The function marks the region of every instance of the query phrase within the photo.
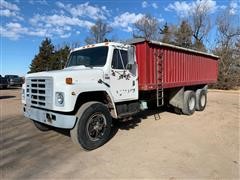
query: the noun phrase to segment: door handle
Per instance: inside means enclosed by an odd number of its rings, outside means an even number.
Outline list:
[[[133,86],[135,86],[135,80],[133,80],[132,83]]]

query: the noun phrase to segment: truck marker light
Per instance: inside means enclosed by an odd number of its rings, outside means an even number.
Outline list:
[[[72,84],[72,78],[69,77],[65,79],[66,84]]]

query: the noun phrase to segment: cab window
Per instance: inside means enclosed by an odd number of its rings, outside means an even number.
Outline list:
[[[128,56],[127,51],[123,50],[114,49],[112,63],[112,68],[115,69],[125,69],[128,62]],[[122,61],[121,59],[122,56]]]

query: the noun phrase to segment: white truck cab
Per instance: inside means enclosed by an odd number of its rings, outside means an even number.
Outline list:
[[[138,95],[138,74],[134,46],[111,42],[97,44],[84,46],[72,50],[69,56],[68,62],[63,70],[34,73],[26,75],[25,82],[22,87],[22,99],[24,115],[33,121],[37,128],[44,131],[49,129],[51,126],[59,128],[70,129],[72,140],[76,143],[80,145],[83,149],[90,150],[97,148],[106,142],[110,132],[112,122],[112,118],[123,118],[139,111]]]

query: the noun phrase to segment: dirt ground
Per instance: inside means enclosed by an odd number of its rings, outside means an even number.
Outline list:
[[[239,170],[240,166],[239,151],[240,92],[240,91],[210,91],[208,94],[208,104],[205,112],[197,112],[191,116],[180,115],[165,111],[159,113],[161,118],[160,120],[155,120],[154,116],[149,113],[143,113],[130,122],[116,124],[113,132],[113,136],[108,143],[96,150],[89,152],[83,151],[74,146],[67,132],[58,130],[57,131],[41,132],[36,129],[31,121],[23,117],[21,108],[20,95],[20,89],[12,89],[10,90],[0,90],[0,103],[1,109],[0,128],[0,179],[54,179],[58,178],[65,179],[73,178],[78,179],[130,179],[134,178],[175,179],[191,179],[195,178],[206,179],[218,178],[231,179],[239,179]]]

